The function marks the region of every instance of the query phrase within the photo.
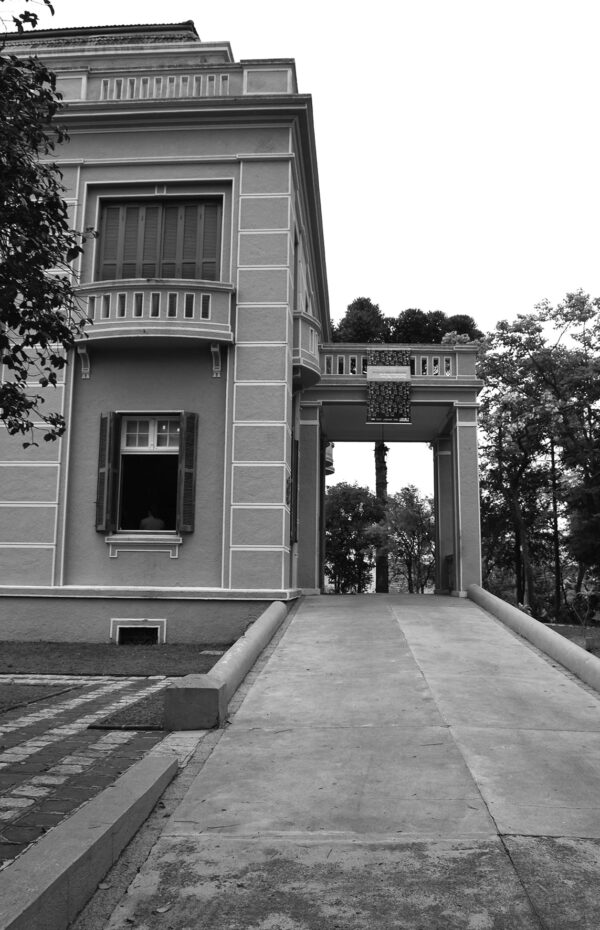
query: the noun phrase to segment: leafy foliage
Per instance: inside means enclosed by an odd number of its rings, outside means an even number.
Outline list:
[[[348,307],[345,315],[333,331],[333,339],[337,342],[360,343],[398,343],[411,344],[473,341],[481,338],[482,334],[471,317],[467,315],[454,315],[449,317],[442,311],[425,312],[419,309],[405,309],[396,318],[384,316],[378,305],[373,303],[369,298],[361,297],[354,300]]]
[[[81,253],[84,239],[70,228],[61,172],[49,159],[56,146],[66,140],[66,133],[52,121],[62,106],[54,75],[36,58],[20,59],[13,55],[0,55],[0,357],[4,367],[4,378],[0,386],[0,417],[11,435],[28,434],[33,437],[36,424],[42,422],[45,440],[55,439],[64,432],[65,422],[61,414],[43,412],[44,397],[43,390],[57,384],[57,373],[66,365],[66,352],[84,332],[84,315],[74,294],[72,272],[69,264]],[[22,23],[33,22],[28,14],[23,14]],[[32,382],[40,388],[30,388]]]
[[[9,17],[12,24],[19,33],[24,32],[26,27],[36,28],[39,20],[39,14],[34,10],[29,8],[15,13],[9,11]],[[39,5],[44,5],[54,15],[54,9],[50,0],[33,0]],[[2,16],[0,22],[6,26],[6,19]],[[31,0],[23,0],[24,4],[28,4]],[[6,0],[0,0],[0,3],[4,3]]]
[[[424,495],[413,485],[409,485],[388,498],[386,510],[386,523],[387,547],[389,555],[391,577],[394,584],[410,593],[424,593],[434,581],[435,569],[435,525],[432,499]]]
[[[481,408],[482,497],[484,577],[489,588],[503,595],[512,588],[516,599],[539,617],[552,613],[559,617],[570,585],[577,594],[584,581],[600,573],[600,301],[580,291],[568,294],[556,308],[543,301],[532,314],[522,315],[512,322],[501,321],[488,339],[488,351],[480,362],[480,373],[485,382]],[[549,575],[554,579],[554,595],[550,597],[549,590]]]
[[[359,297],[349,304],[345,315],[338,325],[333,328],[333,339],[337,342],[354,342],[359,343],[369,342],[380,343],[389,341],[389,325],[378,305],[373,303],[370,298]]]
[[[374,565],[374,527],[384,516],[381,505],[375,496],[367,488],[342,482],[328,488],[325,501],[326,541],[325,570],[336,593],[361,593],[368,589]]]

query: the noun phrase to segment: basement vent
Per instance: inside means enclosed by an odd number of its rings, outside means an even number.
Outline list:
[[[111,618],[110,625],[110,641],[119,645],[146,645],[163,644],[166,640],[166,619]]]

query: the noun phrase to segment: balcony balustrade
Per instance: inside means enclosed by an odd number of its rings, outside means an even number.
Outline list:
[[[387,349],[404,350],[410,353],[410,378],[418,380],[429,378],[436,379],[455,379],[462,376],[474,376],[473,348],[463,347],[408,345],[371,345],[367,346],[335,344],[321,346],[320,359],[322,378],[367,378],[367,349]]]
[[[101,281],[79,286],[77,290],[91,324],[86,331],[88,341],[149,336],[171,338],[176,337],[226,343],[233,343],[232,312],[233,285],[192,280],[136,279],[115,281]]]
[[[139,73],[128,73],[104,75],[86,71],[64,71],[58,74],[58,88],[67,102],[87,101],[104,102],[187,100],[194,99],[286,94],[297,92],[294,70],[289,63],[267,65],[247,63],[243,66],[231,64],[227,67],[217,65],[196,71],[182,65],[172,71]]]

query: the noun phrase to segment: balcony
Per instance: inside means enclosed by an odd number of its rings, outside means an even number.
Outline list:
[[[86,342],[113,339],[152,337],[191,339],[223,343],[233,343],[232,308],[233,285],[208,281],[163,279],[127,279],[114,281],[101,281],[79,286],[76,291],[92,324],[86,329]]]
[[[295,312],[293,323],[294,331],[293,354],[294,377],[297,387],[306,388],[314,384],[320,379],[319,350],[320,324],[313,316],[304,312]]]

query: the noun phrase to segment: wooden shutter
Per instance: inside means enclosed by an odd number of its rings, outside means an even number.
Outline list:
[[[203,212],[204,216],[202,242],[202,269],[199,276],[205,280],[218,280],[219,268],[218,258],[219,254],[220,224],[220,211],[219,204],[215,203],[205,203]]]
[[[158,260],[160,217],[159,206],[152,206],[148,205],[143,210],[142,222],[143,226],[142,276],[144,278],[159,277]]]
[[[100,280],[114,280],[117,276],[117,271],[119,244],[120,216],[120,206],[108,206],[103,209],[101,229],[101,253],[99,274]]]
[[[96,509],[96,530],[100,532],[112,532],[116,527],[116,521],[118,501],[118,485],[120,438],[120,416],[114,413],[102,415],[100,421],[100,433]]]
[[[199,237],[198,231],[199,211],[198,205],[185,205],[183,209],[183,233],[181,277],[191,279],[199,277],[197,256]]]
[[[196,461],[196,455],[198,424],[198,415],[194,413],[183,413],[181,417],[181,424],[177,500],[177,530],[181,533],[190,533],[194,531],[195,509]]]
[[[140,208],[136,206],[128,206],[124,208],[124,222],[122,256],[122,262],[118,278],[134,278],[138,277],[138,244],[140,229]]]
[[[161,263],[161,272],[160,276],[164,278],[175,278],[177,269],[178,236],[180,208],[175,204],[164,205],[163,212],[163,221]]]

